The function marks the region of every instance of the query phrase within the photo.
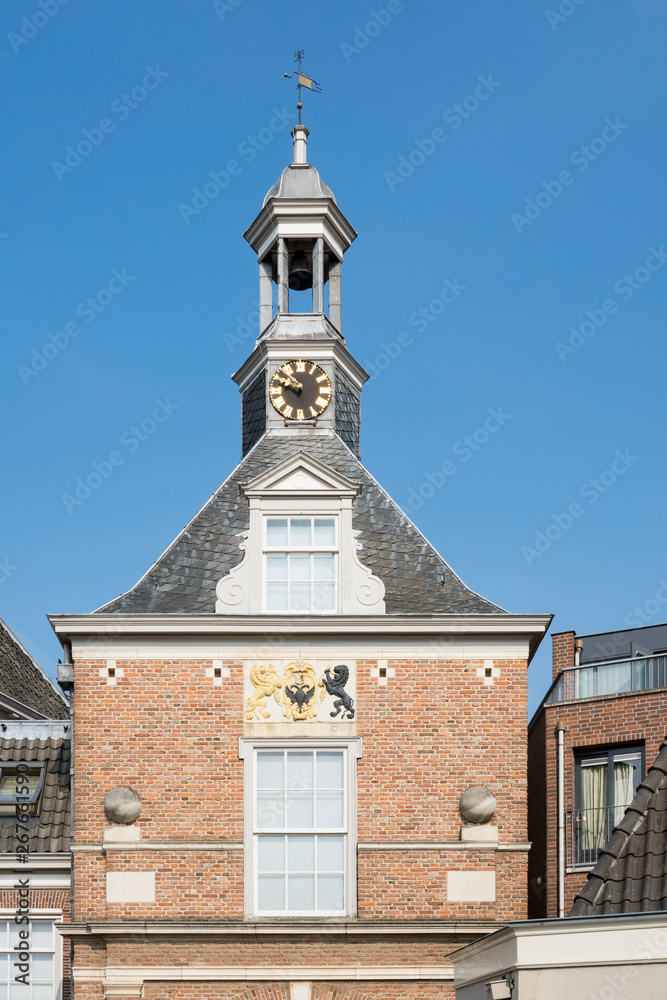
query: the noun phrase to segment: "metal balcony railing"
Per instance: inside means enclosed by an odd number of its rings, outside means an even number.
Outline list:
[[[565,831],[566,847],[566,863],[568,867],[593,865],[597,862],[601,850],[607,843],[615,826],[623,816],[627,805],[610,807],[570,810],[566,812],[566,827]]]
[[[648,657],[636,657],[630,660],[613,661],[587,666],[568,668],[561,673],[546,699],[547,703],[591,698],[595,696],[617,694],[667,687],[667,655]]]

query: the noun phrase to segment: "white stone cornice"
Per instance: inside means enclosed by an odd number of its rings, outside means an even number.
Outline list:
[[[318,936],[335,937],[382,936],[403,937],[424,936],[451,937],[489,934],[504,927],[506,921],[446,919],[438,920],[358,920],[328,917],[322,918],[262,920],[198,921],[177,921],[141,920],[114,921],[94,920],[87,922],[60,922],[55,925],[63,936],[73,938],[146,936],[203,938],[232,936],[236,938],[256,940],[264,935],[271,937],[291,937]]]
[[[168,982],[205,981],[342,981],[418,981],[422,980],[445,981],[453,979],[453,965],[431,966],[402,965],[386,966],[339,965],[335,966],[288,965],[232,966],[196,965],[180,966],[135,966],[131,967],[109,966],[105,969],[79,967],[74,969],[73,978],[76,983],[93,982],[102,982],[106,996],[122,997],[141,996],[143,982],[156,981]]]

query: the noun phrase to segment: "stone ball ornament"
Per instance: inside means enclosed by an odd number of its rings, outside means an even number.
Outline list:
[[[138,793],[133,789],[127,786],[116,786],[105,795],[104,808],[106,817],[110,823],[121,825],[130,825],[136,821],[141,811],[142,804]]]
[[[473,824],[488,824],[493,817],[497,807],[497,801],[495,796],[489,788],[483,785],[470,786],[463,792],[459,801],[459,813],[465,822]]]

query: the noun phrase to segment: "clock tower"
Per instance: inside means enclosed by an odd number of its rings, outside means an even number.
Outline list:
[[[244,456],[269,429],[297,430],[314,434],[333,430],[357,457],[359,453],[359,409],[361,388],[369,376],[348,352],[342,330],[341,273],[343,256],[357,235],[338,207],[333,193],[322,181],[317,170],[307,162],[308,129],[303,124],[293,128],[294,159],[266,195],[262,209],[244,235],[259,259],[260,315],[258,338],[252,354],[233,377],[242,392],[242,445]]]

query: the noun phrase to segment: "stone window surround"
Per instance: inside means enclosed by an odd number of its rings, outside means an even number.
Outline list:
[[[345,914],[349,917],[356,917],[357,889],[356,859],[357,855],[357,761],[362,755],[362,737],[341,737],[316,739],[312,737],[278,738],[241,738],[239,740],[239,756],[244,762],[244,908],[246,917],[260,917],[264,920],[284,920],[289,913],[274,917],[256,913],[255,831],[253,822],[255,798],[255,763],[257,750],[327,750],[342,749],[346,751],[346,796],[347,800],[346,889]],[[331,916],[320,916],[315,912],[308,916],[314,921],[330,922]]]
[[[338,542],[336,614],[385,614],[384,585],[359,559],[358,552],[362,547],[352,526],[352,504],[361,487],[303,453],[297,453],[241,488],[249,502],[249,528],[243,534],[238,546],[245,553],[242,562],[218,582],[216,588],[216,614],[232,614],[265,613],[264,533],[266,517],[293,517],[297,516],[334,517],[337,522]],[[295,612],[271,612],[283,616]],[[306,612],[316,615],[319,611]]]

